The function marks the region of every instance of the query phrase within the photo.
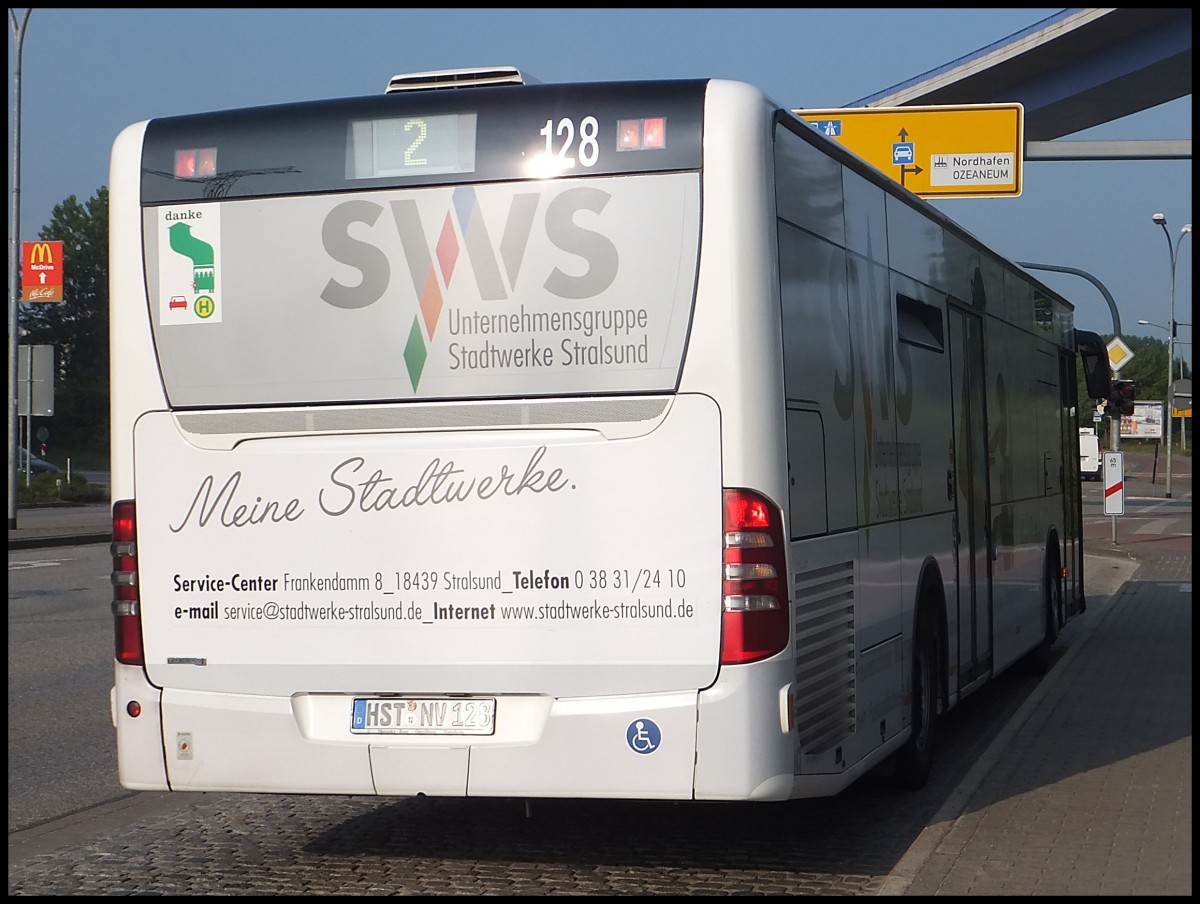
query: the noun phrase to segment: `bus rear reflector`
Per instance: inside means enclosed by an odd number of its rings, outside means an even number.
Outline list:
[[[113,565],[110,578],[113,588],[112,608],[114,620],[115,655],[118,662],[128,665],[145,665],[140,618],[140,598],[137,578],[136,513],[133,500],[121,500],[113,504],[113,540],[110,547]]]
[[[195,179],[212,177],[216,175],[216,166],[217,150],[214,146],[205,148],[197,148],[177,149],[175,153],[174,176],[178,179]]]
[[[750,490],[726,488],[724,494],[723,598],[721,653],[721,665],[749,663],[770,657],[786,648],[790,634],[790,623],[781,512],[763,496]]]

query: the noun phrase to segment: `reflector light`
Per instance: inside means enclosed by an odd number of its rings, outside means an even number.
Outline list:
[[[119,502],[114,506],[113,515],[113,539],[114,543],[128,544],[131,550],[134,539],[134,511],[133,502]]]
[[[748,490],[726,489],[724,495],[723,606],[721,653],[721,664],[750,663],[774,655],[786,648],[790,635],[790,619],[787,598],[786,566],[782,538],[782,516],[778,509],[763,496]]]
[[[765,563],[753,564],[725,564],[725,580],[732,580],[771,579],[778,576],[774,566]]]
[[[641,143],[641,127],[640,120],[618,120],[618,150],[626,150],[637,149]]]
[[[617,151],[623,151],[646,149],[663,149],[666,145],[664,116],[640,119],[622,119],[617,121]]]
[[[752,612],[778,609],[778,600],[772,596],[754,596],[738,595],[736,596],[725,596],[723,602],[725,612]]]
[[[216,175],[216,159],[217,149],[213,147],[205,148],[177,149],[175,153],[175,165],[174,176],[181,179],[210,177]]]
[[[129,701],[126,707],[126,710],[129,716],[136,718],[141,714],[142,708],[137,701]]]
[[[118,662],[129,665],[144,665],[144,656],[140,618],[140,596],[137,578],[136,523],[135,506],[133,500],[121,500],[113,504],[113,540],[110,546],[113,565],[110,580],[113,587],[112,611],[114,618],[115,657]]]
[[[665,148],[665,117],[656,117],[642,120],[643,147],[650,149],[656,149]]]
[[[725,548],[772,547],[773,542],[769,534],[757,531],[730,531],[725,534]]]
[[[771,522],[771,509],[764,499],[749,494],[726,491],[724,500],[725,510],[726,532],[741,529],[758,529],[769,527]]]

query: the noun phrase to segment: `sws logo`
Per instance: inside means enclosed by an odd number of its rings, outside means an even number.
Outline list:
[[[503,301],[515,287],[543,193],[519,192],[512,194],[498,249],[487,232],[474,186],[455,188],[451,207],[445,214],[437,241],[431,250],[415,199],[397,199],[386,205],[362,199],[344,201],[329,212],[322,226],[322,244],[332,259],[358,270],[363,275],[357,285],[346,285],[330,278],[320,296],[327,303],[337,308],[360,309],[381,299],[390,285],[392,261],[386,250],[349,234],[354,223],[373,227],[388,209],[407,264],[420,314],[414,316],[403,354],[413,390],[417,389],[444,303],[443,292],[450,287],[460,252],[464,250],[483,301]],[[573,219],[580,210],[600,214],[611,199],[610,193],[590,187],[573,187],[555,195],[544,208],[545,236],[556,248],[585,260],[587,271],[575,277],[554,266],[542,285],[549,294],[568,300],[591,298],[606,290],[616,278],[620,259],[615,245],[606,237],[576,224]]]

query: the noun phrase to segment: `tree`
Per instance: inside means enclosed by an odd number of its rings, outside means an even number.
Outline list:
[[[1114,379],[1131,380],[1135,383],[1137,400],[1162,399],[1162,393],[1166,378],[1166,347],[1164,341],[1140,336],[1121,336],[1122,340],[1133,353],[1133,357],[1119,372],[1112,375]],[[1084,400],[1087,395],[1080,367],[1078,379],[1079,399]],[[1103,335],[1102,338],[1107,345],[1112,339],[1113,335]]]
[[[1167,373],[1167,351],[1165,339],[1140,336],[1121,336],[1122,340],[1133,354],[1133,358],[1112,378],[1133,381],[1135,388],[1135,399],[1139,401],[1164,401],[1166,397]],[[1081,405],[1080,416],[1080,426],[1091,426],[1091,409],[1100,403],[1094,400],[1090,408],[1086,400],[1088,396],[1080,367],[1077,380],[1078,392]],[[1173,373],[1178,380],[1181,370],[1186,378],[1191,378],[1190,369],[1176,349]],[[1101,336],[1106,344],[1112,341],[1113,335]]]
[[[63,242],[64,266],[63,302],[59,303],[31,303],[19,305],[18,320],[22,344],[54,346],[55,352],[55,414],[50,418],[33,418],[33,430],[44,425],[51,433],[50,448],[104,451],[108,450],[109,384],[108,188],[102,187],[83,205],[73,195],[53,208],[51,222],[37,233],[40,239]]]
[[[1124,380],[1133,381],[1135,388],[1135,398],[1142,401],[1161,400],[1165,398],[1167,361],[1165,340],[1140,336],[1122,336],[1122,340],[1133,353],[1133,357],[1120,371],[1115,377]]]

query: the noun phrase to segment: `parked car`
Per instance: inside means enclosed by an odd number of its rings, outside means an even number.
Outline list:
[[[36,454],[28,452],[25,448],[20,448],[19,453],[19,471],[23,473],[29,469],[33,475],[41,473],[57,473],[60,471],[59,467],[55,464],[42,458]]]

